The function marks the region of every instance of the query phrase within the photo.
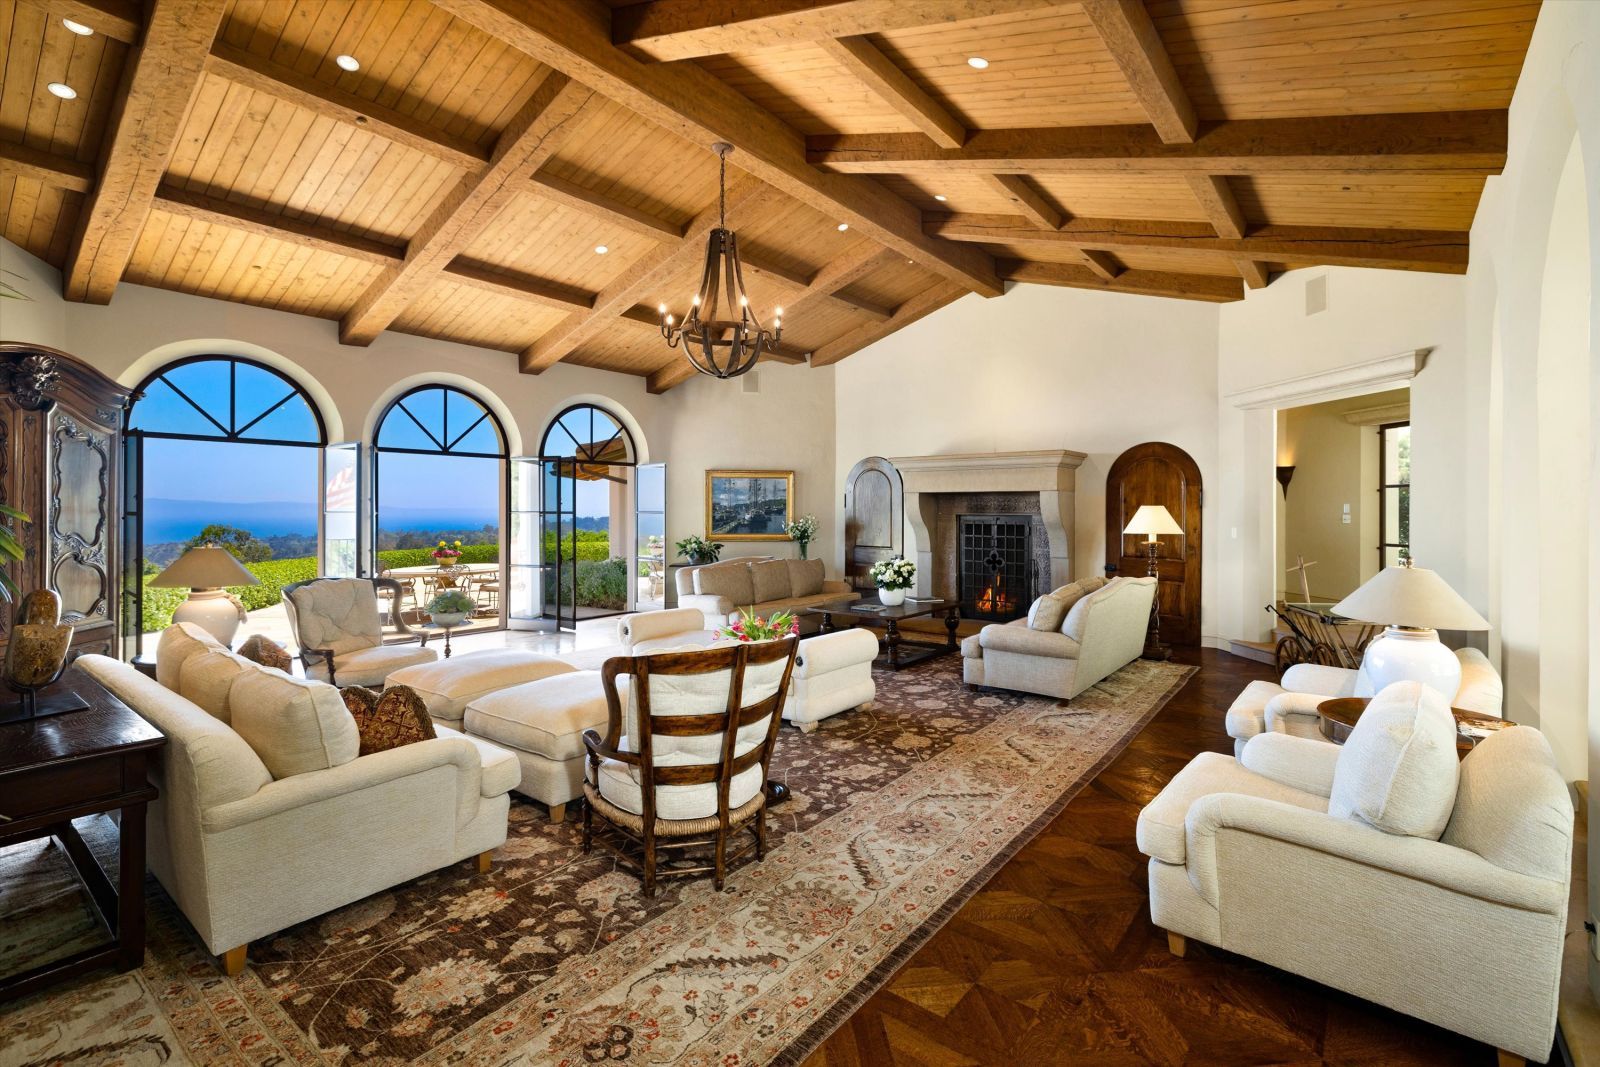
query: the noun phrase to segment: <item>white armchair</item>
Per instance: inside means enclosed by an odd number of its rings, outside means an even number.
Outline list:
[[[1547,742],[1537,730],[1518,726],[1492,734],[1456,765],[1454,725],[1443,698],[1415,683],[1400,683],[1375,697],[1344,747],[1271,732],[1250,739],[1240,759],[1207,752],[1188,764],[1139,815],[1138,846],[1148,857],[1152,921],[1167,930],[1172,951],[1182,956],[1189,937],[1313,979],[1493,1045],[1502,1051],[1502,1063],[1545,1059],[1551,1049],[1571,874],[1573,808]]]
[[[1328,699],[1340,697],[1371,697],[1374,691],[1365,671],[1310,664],[1296,664],[1284,672],[1280,684],[1258,679],[1249,683],[1231,705],[1226,715],[1226,732],[1235,739],[1235,755],[1241,755],[1248,739],[1264,732],[1284,733],[1305,738],[1322,739],[1317,705]],[[1450,705],[1498,718],[1502,716],[1503,684],[1489,660],[1477,649],[1465,648],[1455,651],[1461,667],[1461,684]]]
[[[317,578],[284,587],[283,602],[291,630],[295,635],[307,677],[341,686],[383,686],[389,674],[404,667],[437,661],[438,651],[427,648],[427,634],[416,634],[405,625],[400,608],[401,591],[397,581],[386,578]],[[389,614],[400,639],[386,644],[377,599],[380,590],[392,598]]]

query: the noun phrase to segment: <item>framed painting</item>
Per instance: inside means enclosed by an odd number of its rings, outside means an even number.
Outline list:
[[[707,470],[706,475],[706,537],[711,540],[732,541],[772,541],[789,539],[784,529],[792,519],[794,471],[730,470]]]

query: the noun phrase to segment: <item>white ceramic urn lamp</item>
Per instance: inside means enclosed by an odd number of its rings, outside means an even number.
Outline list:
[[[1396,681],[1422,681],[1452,702],[1461,682],[1460,664],[1454,652],[1439,641],[1438,630],[1479,631],[1491,629],[1489,623],[1432,570],[1415,567],[1408,560],[1397,566],[1388,567],[1332,608],[1333,613],[1351,619],[1386,625],[1384,633],[1369,644],[1362,663],[1375,694]]]
[[[154,588],[190,588],[189,597],[174,610],[173,621],[198,624],[228,648],[247,613],[239,599],[227,590],[228,586],[258,585],[260,581],[225,549],[208,544],[189,550],[149,583]]]

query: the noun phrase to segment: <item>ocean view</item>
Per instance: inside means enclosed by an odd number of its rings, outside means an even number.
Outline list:
[[[292,534],[315,536],[318,523],[315,504],[295,501],[261,502],[218,502],[177,499],[148,498],[145,502],[144,539],[146,544],[188,540],[207,525],[217,523],[246,529],[260,538]],[[457,506],[445,508],[384,508],[381,517],[383,529],[390,530],[476,529],[499,522],[494,506],[482,508]]]

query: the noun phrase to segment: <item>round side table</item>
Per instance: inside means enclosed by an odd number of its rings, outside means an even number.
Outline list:
[[[1318,705],[1319,728],[1324,738],[1336,744],[1344,744],[1356,724],[1372,698],[1360,697],[1326,699]],[[1458,756],[1463,759],[1481,739],[1463,731],[1463,727],[1494,731],[1516,725],[1512,721],[1452,707],[1451,712],[1457,723],[1456,739]]]

